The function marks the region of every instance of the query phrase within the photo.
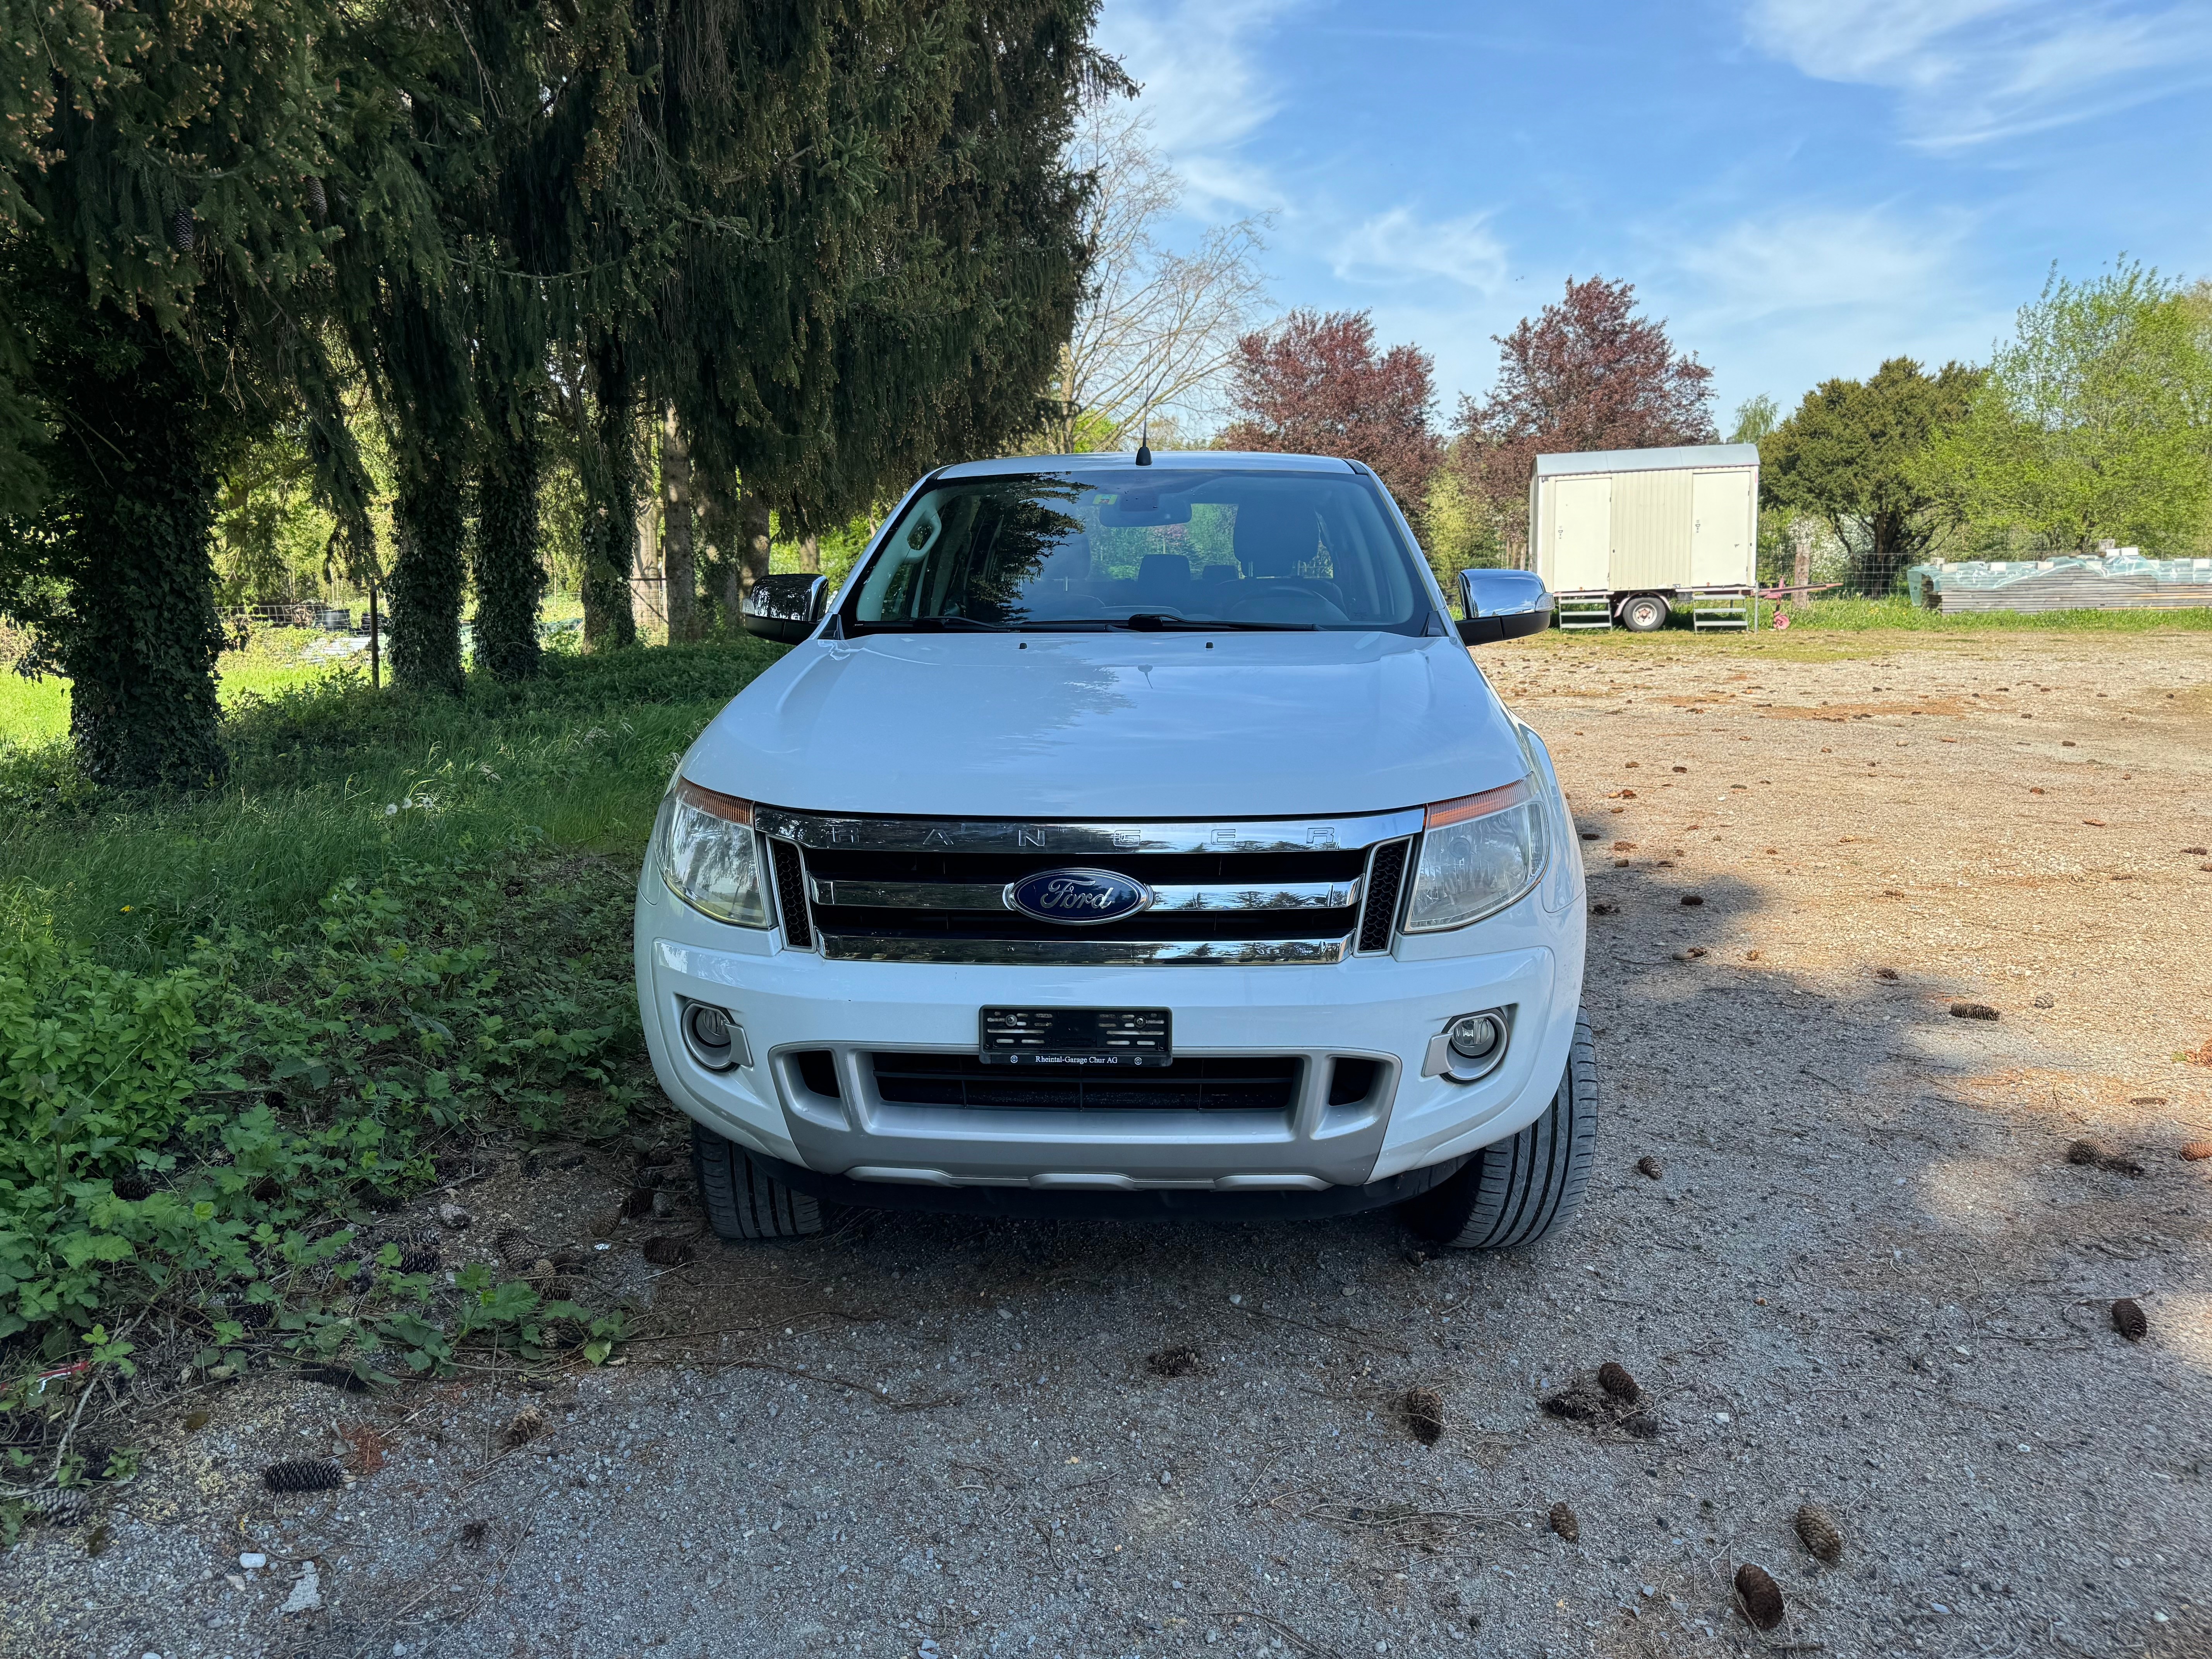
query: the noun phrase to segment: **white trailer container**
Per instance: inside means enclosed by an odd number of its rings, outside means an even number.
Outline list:
[[[1530,544],[1534,567],[1557,599],[1562,628],[1656,629],[1677,610],[1691,609],[1696,627],[1742,629],[1751,625],[1755,596],[1759,449],[1741,444],[1539,455],[1530,488]]]

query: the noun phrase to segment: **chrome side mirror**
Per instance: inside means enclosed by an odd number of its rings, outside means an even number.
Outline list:
[[[811,635],[826,609],[830,591],[827,579],[816,574],[769,574],[757,579],[742,602],[741,623],[747,634],[783,643],[797,643]]]
[[[1464,618],[1455,625],[1462,643],[1470,646],[1526,636],[1546,631],[1553,623],[1554,599],[1534,572],[1489,568],[1472,568],[1460,572],[1459,581]]]

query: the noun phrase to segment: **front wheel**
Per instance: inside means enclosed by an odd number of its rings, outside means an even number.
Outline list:
[[[1656,631],[1665,624],[1669,613],[1669,608],[1665,599],[1656,595],[1637,595],[1624,604],[1620,613],[1621,623],[1628,631],[1639,632]]]
[[[819,1234],[823,1229],[823,1208],[817,1200],[773,1179],[742,1147],[694,1121],[692,1132],[692,1162],[701,1199],[713,1231],[726,1241],[751,1241],[800,1237]]]
[[[1456,1248],[1499,1249],[1535,1243],[1567,1225],[1580,1206],[1594,1158],[1597,1095],[1593,1038],[1587,1019],[1577,1018],[1568,1061],[1554,1097],[1546,1111],[1518,1134],[1480,1150],[1455,1176],[1405,1206],[1401,1213],[1416,1235]]]

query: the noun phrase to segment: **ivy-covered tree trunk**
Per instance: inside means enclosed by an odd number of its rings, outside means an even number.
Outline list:
[[[665,413],[662,428],[660,466],[663,519],[662,553],[669,643],[681,643],[696,640],[700,635],[696,554],[694,541],[693,488],[688,447],[672,405]]]
[[[393,508],[398,553],[384,588],[390,605],[391,662],[395,684],[459,695],[465,687],[459,636],[460,613],[465,582],[465,519],[459,470],[433,456],[409,470]]]
[[[70,730],[80,765],[96,782],[131,788],[203,787],[220,780],[228,768],[221,742],[216,668],[224,639],[215,603],[210,539],[219,481],[204,450],[209,423],[193,374],[173,362],[166,343],[150,341],[127,370],[110,376],[88,372],[76,383],[76,412],[64,442],[75,440],[68,509],[57,522],[65,549],[53,568],[67,580],[67,598],[44,628],[56,666],[72,680]]]
[[[636,542],[638,462],[635,427],[635,387],[627,357],[620,343],[611,343],[593,355],[597,401],[596,441],[589,447],[594,464],[587,466],[582,587],[585,646],[589,650],[627,647],[637,642],[629,576]]]
[[[526,419],[519,434],[497,426],[489,440],[478,483],[478,520],[474,563],[477,604],[475,637],[477,659],[498,680],[510,684],[536,677],[541,663],[537,624],[544,575],[538,556],[540,454],[536,428]]]
[[[741,573],[740,603],[761,578],[771,573],[771,510],[764,495],[748,487],[740,497],[738,514]]]

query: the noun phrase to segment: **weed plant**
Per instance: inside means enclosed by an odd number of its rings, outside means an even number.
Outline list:
[[[0,748],[0,1422],[18,1501],[40,1482],[83,1478],[88,1471],[32,1456],[50,1407],[33,1374],[79,1360],[127,1376],[154,1339],[161,1358],[219,1379],[255,1364],[316,1365],[368,1383],[452,1370],[469,1347],[497,1347],[527,1363],[574,1349],[597,1361],[622,1334],[622,1311],[483,1271],[407,1271],[410,1244],[381,1219],[434,1182],[438,1163],[495,1133],[593,1139],[619,1135],[644,1093],[628,943],[630,896],[654,808],[678,757],[699,730],[776,652],[747,641],[596,657],[549,655],[543,679],[521,688],[473,681],[459,699],[378,694],[351,673],[242,700],[225,720],[233,772],[222,791],[197,799],[133,799],[88,786],[58,740]]]

